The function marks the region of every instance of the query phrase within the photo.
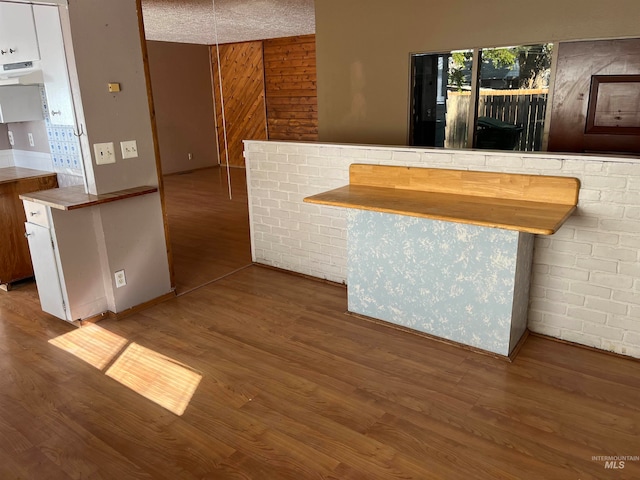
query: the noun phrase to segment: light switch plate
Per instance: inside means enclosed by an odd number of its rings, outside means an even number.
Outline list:
[[[14,146],[15,144],[13,133],[10,129],[8,132],[8,136],[9,142],[11,146]]]
[[[121,150],[123,159],[130,158],[134,158],[138,157],[137,144],[138,143],[134,140],[130,141],[124,141],[120,142]]]
[[[110,164],[116,162],[116,160],[113,141],[106,143],[100,143],[94,144],[94,150],[96,165]]]

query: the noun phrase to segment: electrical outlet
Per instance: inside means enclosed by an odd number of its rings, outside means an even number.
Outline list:
[[[134,140],[130,141],[126,141],[120,142],[122,157],[123,159],[130,158],[134,158],[138,157],[137,144],[138,143]]]
[[[120,288],[126,286],[126,280],[125,273],[124,269],[122,270],[116,271],[114,275],[115,279],[116,288]]]
[[[9,130],[8,133],[9,144],[12,146],[16,145],[15,144],[13,132]]]
[[[32,133],[28,133],[28,137],[29,145],[32,147],[36,146],[35,145],[34,138]]]
[[[188,153],[188,160],[192,160],[193,159],[193,155],[192,153]]]
[[[113,141],[108,143],[98,143],[94,144],[94,149],[95,159],[96,165],[110,164],[116,162],[114,147]]]

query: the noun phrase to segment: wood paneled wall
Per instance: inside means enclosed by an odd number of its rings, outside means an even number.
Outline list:
[[[220,45],[219,49],[227,140],[229,156],[229,165],[236,166],[244,166],[243,149],[243,139],[267,139],[264,93],[264,74],[262,41]],[[226,165],[224,133],[220,93],[220,84],[218,74],[218,59],[217,50],[214,45],[211,49],[214,92],[218,141],[221,163]]]
[[[316,73],[316,52],[315,35],[301,36],[264,40],[264,68],[268,134],[269,140],[296,140],[317,141],[318,135]]]
[[[258,41],[219,45],[223,97],[221,103],[218,73],[218,54],[215,46],[211,47],[212,66],[218,145],[221,164],[226,164],[224,133],[221,106],[224,102],[229,163],[233,166],[244,166],[243,149],[243,139],[255,139],[317,141],[318,134],[316,74],[316,57],[315,34]]]

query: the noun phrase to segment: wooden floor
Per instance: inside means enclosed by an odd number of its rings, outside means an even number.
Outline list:
[[[48,341],[79,330],[40,311],[34,283],[25,283],[0,296],[0,480],[191,479],[338,479],[640,479],[640,461],[625,461],[623,469],[605,469],[605,460],[593,460],[595,456],[640,456],[640,362],[559,343],[531,335],[513,364],[399,331],[346,314],[345,288],[258,266],[250,266],[120,321],[104,320],[97,327],[169,358],[203,376],[182,417],[176,415],[105,375],[120,353],[99,369]],[[222,264],[210,267],[216,272],[234,267]]]
[[[251,264],[246,182],[244,168],[230,168],[232,199],[229,198],[226,168],[214,167],[181,174],[164,176],[165,199],[175,273],[176,293],[182,294],[223,276],[237,269]]]

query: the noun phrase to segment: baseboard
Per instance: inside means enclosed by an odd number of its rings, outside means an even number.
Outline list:
[[[345,289],[347,288],[346,284],[310,275],[282,268],[256,262],[252,262],[253,266],[259,267],[276,271],[292,275],[311,280],[344,288]]]
[[[569,341],[543,334],[535,332],[530,332],[530,335],[570,346],[572,346],[598,353],[616,357],[627,360],[633,360],[640,363],[640,358],[635,357],[594,347],[573,342]]]
[[[89,323],[96,323],[102,320],[106,319],[121,320],[153,306],[175,297],[176,295],[175,290],[168,293],[143,303],[117,313],[111,311],[107,311],[97,315],[78,321],[79,326]]]

